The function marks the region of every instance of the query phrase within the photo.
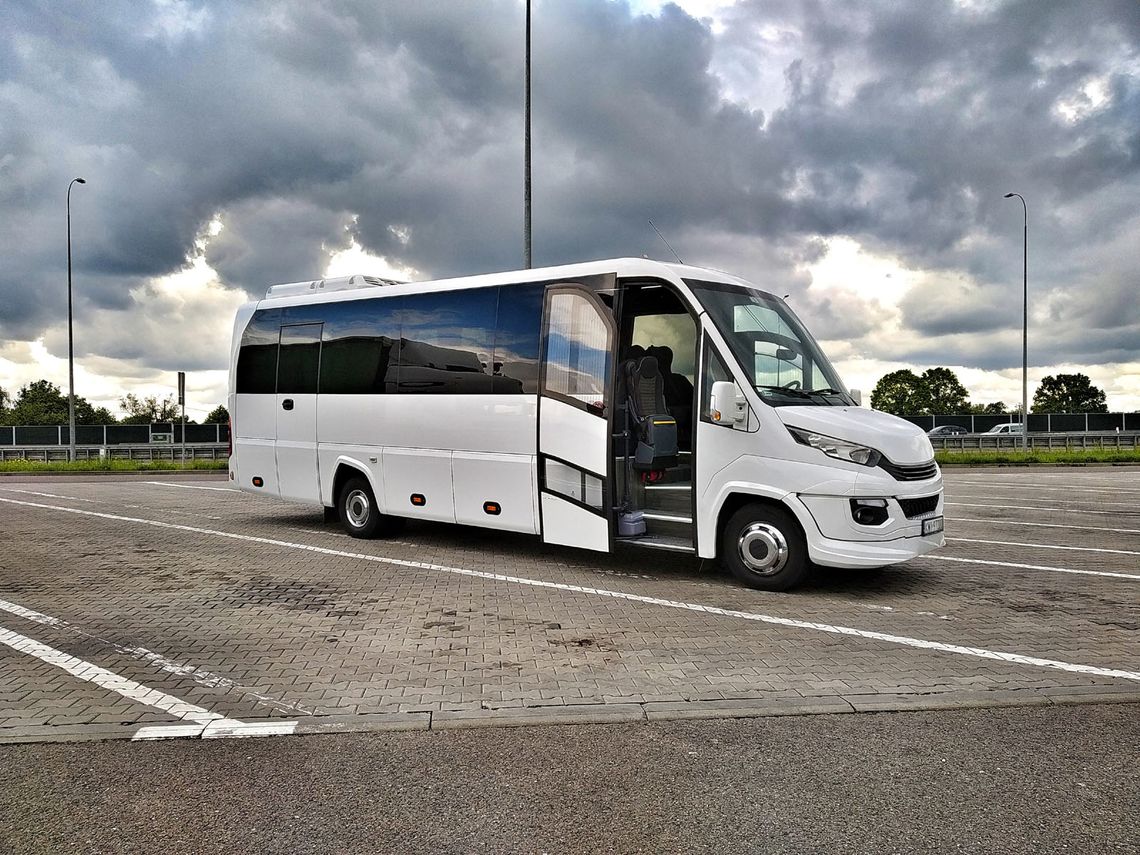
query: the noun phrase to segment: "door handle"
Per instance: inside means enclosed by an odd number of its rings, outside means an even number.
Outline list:
[[[294,409],[294,399],[284,399],[282,403],[283,410],[290,411]]]

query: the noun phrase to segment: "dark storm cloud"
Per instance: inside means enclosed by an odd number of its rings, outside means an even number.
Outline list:
[[[1074,282],[1103,295],[1116,310],[1107,314],[1082,298],[1046,319],[1058,359],[1140,359],[1140,342],[1127,336],[1140,322],[1140,307],[1111,295],[1137,292],[1136,274],[1120,259],[1120,247],[1139,241],[1140,87],[1137,82],[1139,17],[1134,1],[1073,3],[1020,0],[1003,4],[741,1],[715,31],[672,5],[649,17],[607,0],[536,1],[534,31],[535,257],[539,265],[624,254],[664,254],[646,220],[651,217],[687,261],[736,270],[781,293],[804,288],[802,265],[820,236],[847,235],[914,268],[972,280],[959,293],[911,295],[900,306],[905,329],[960,356],[963,364],[1017,364],[1020,356],[997,342],[1020,293],[1021,206],[1000,196],[1013,189],[1030,199],[1034,291],[1063,301]],[[517,0],[446,3],[37,3],[8,1],[0,45],[0,329],[7,338],[34,338],[66,305],[63,195],[71,176],[89,178],[72,197],[80,305],[122,308],[130,283],[183,266],[214,217],[226,228],[207,245],[207,258],[227,284],[257,295],[270,283],[319,276],[326,256],[352,236],[369,250],[433,276],[518,267],[522,256],[522,9]],[[869,333],[874,295],[855,305],[837,297],[805,296],[799,308],[851,338]],[[1079,329],[1101,323],[1103,353]],[[732,97],[762,79],[749,105]]]

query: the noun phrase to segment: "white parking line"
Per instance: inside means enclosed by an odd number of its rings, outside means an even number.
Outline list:
[[[93,683],[132,701],[161,710],[177,718],[205,725],[215,721],[238,722],[189,703],[156,689],[151,688],[10,630],[0,627],[0,642],[18,651],[32,656],[46,663],[62,669],[82,680]]]
[[[954,524],[962,522],[975,523],[984,523],[988,525],[1015,526],[1072,529],[1087,531],[1098,531],[1114,533],[1140,534],[1140,529],[1126,529],[1105,527],[1083,526],[1068,524],[1046,523],[1040,523],[1021,521],[954,517],[950,519]]]
[[[148,481],[143,483],[151,485],[185,489],[189,489],[237,493],[241,492],[235,488],[226,488],[184,484],[169,482]]]
[[[932,560],[1006,567],[1047,571],[1068,574],[1109,577],[1140,581],[1140,575],[1103,571],[1086,570],[1020,563],[946,556],[941,555],[925,554],[919,560]]]
[[[1086,505],[1091,504],[1101,506],[1114,506],[1130,508],[1135,508],[1137,505],[1136,501],[1124,502],[1100,501],[1077,499],[1071,499],[1069,505],[1076,504]],[[959,498],[990,499],[995,498],[991,495],[978,495],[962,493],[960,494],[955,492],[953,498],[957,499]],[[1057,501],[1059,497],[1049,497],[1048,501]],[[1080,512],[1084,509],[1072,508],[1068,508]]]
[[[1089,547],[1080,547],[1074,546],[992,540],[957,537],[947,538],[947,542],[960,542],[1047,549],[1072,551],[1140,556],[1138,551]]]
[[[1116,494],[1121,493],[1135,493],[1140,494],[1140,489],[1134,489],[1122,488],[1112,485],[1100,488],[1082,487],[1074,485],[1050,485],[1037,483],[1021,482],[1010,484],[1004,484],[988,481],[961,480],[954,478],[948,482],[948,486],[962,485],[1004,489],[1019,490],[1029,487],[1055,491],[1076,492],[1088,492],[1102,494],[1109,492]]]
[[[623,592],[526,578],[339,550],[249,535],[200,528],[140,518],[133,518],[79,509],[1,498],[0,502],[192,533],[324,555],[451,574],[537,588],[565,591],[757,622],[791,628],[853,637],[916,648],[1101,677],[1124,679],[1140,682],[1140,672],[1094,666],[896,635],[861,629],[670,600]]]
[[[1031,506],[1018,506],[1005,504],[974,503],[951,501],[945,501],[944,504],[948,506],[976,507],[995,508],[1009,510],[1026,510],[1048,512],[1085,514],[1100,515],[1123,516],[1120,511],[1101,511],[1097,510]],[[996,520],[994,522],[1005,522]]]
[[[32,622],[51,626],[102,644],[122,654],[128,655],[176,676],[188,678],[202,686],[224,692],[237,691],[263,705],[282,712],[308,714],[312,713],[299,705],[286,702],[242,686],[230,679],[195,666],[173,660],[161,654],[140,646],[125,646],[85,631],[62,619],[33,610],[0,598],[0,610]]]
[[[94,500],[65,495],[55,494],[8,487],[4,487],[5,491],[36,496],[68,500],[87,503],[98,503]]]

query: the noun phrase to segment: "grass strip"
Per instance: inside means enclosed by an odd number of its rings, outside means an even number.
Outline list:
[[[978,450],[952,451],[940,450],[936,452],[936,459],[940,465],[949,464],[1013,466],[1027,466],[1037,464],[1078,466],[1093,464],[1140,464],[1140,449],[1101,448],[1076,450],[1052,449],[1031,449],[1024,453],[1019,450]]]

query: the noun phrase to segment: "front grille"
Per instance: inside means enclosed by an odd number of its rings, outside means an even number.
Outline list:
[[[934,512],[938,504],[939,497],[937,494],[931,496],[916,498],[899,498],[897,500],[905,516],[909,519],[913,519],[920,516]]]
[[[897,481],[919,481],[934,478],[940,473],[936,462],[932,460],[925,464],[911,465],[901,465],[892,463],[884,457],[878,465],[890,474]]]

